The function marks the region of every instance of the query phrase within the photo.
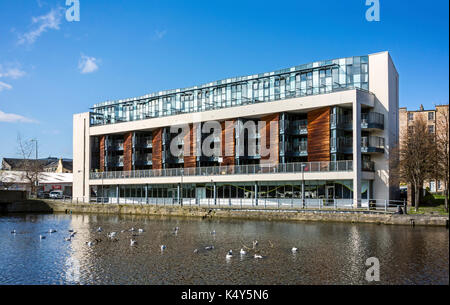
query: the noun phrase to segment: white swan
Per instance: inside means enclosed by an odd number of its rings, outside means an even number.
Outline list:
[[[260,256],[262,255],[256,254],[254,256],[255,259],[261,259],[264,257]]]
[[[241,249],[240,252],[241,255],[245,255],[248,253],[243,249]]]
[[[137,244],[137,241],[132,239],[130,239],[130,245],[133,246]]]
[[[233,254],[232,255],[232,250],[229,250],[229,251],[226,256],[226,259],[228,259],[232,258]]]

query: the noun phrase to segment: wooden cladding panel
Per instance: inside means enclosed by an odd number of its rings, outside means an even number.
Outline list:
[[[225,121],[221,122],[222,135],[221,136],[221,154],[224,161],[220,164],[223,166],[231,165],[235,165],[235,120],[231,120],[226,122]]]
[[[160,128],[158,129],[153,131],[152,145],[153,149],[152,154],[152,169],[162,169],[162,138],[163,130],[164,129]]]
[[[184,167],[187,168],[196,167],[196,158],[195,154],[196,150],[196,132],[197,124],[193,125],[194,124],[190,124],[189,127],[189,133],[186,134],[184,138],[184,144],[185,142],[184,151]]]
[[[106,137],[107,136],[103,135],[100,137],[99,146],[99,162],[100,172],[106,171],[105,170],[105,141]]]
[[[329,106],[312,111],[307,114],[308,126],[308,161],[311,162],[326,161],[330,161],[330,114],[331,110]]]
[[[124,142],[123,149],[124,147],[123,164],[124,162],[123,170],[125,171],[129,171],[133,170],[132,165],[133,146],[132,143],[133,134],[134,133],[130,132],[124,135]]]
[[[260,164],[272,164],[274,165],[279,163],[279,113],[262,117],[261,120],[266,123],[266,127],[261,127],[259,131],[261,138],[261,155]],[[269,154],[264,155],[263,146],[265,146],[268,151],[269,149]],[[271,131],[271,125],[274,126]]]

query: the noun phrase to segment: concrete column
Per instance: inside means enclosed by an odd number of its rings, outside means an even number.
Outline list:
[[[216,183],[214,183],[213,186],[213,197],[214,195],[213,199],[214,199],[213,201],[215,206],[217,203],[217,190]]]
[[[119,185],[116,185],[116,192],[117,202],[119,205],[120,192]]]
[[[146,183],[145,188],[145,202],[148,203],[148,186]]]
[[[356,208],[361,207],[361,180],[362,174],[361,167],[362,169],[361,152],[361,106],[356,99],[353,102],[353,206]]]
[[[258,205],[258,185],[259,184],[255,183],[255,205]]]
[[[177,200],[180,205],[181,202],[180,189],[181,185],[179,183],[177,186]]]

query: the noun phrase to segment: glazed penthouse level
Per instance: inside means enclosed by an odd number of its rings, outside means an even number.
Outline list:
[[[399,99],[398,94],[398,74],[388,52],[322,61],[272,72],[228,79],[188,88],[159,92],[135,98],[105,102],[94,105],[90,112],[74,115],[74,197],[87,201],[101,197],[101,202],[182,203],[186,200],[195,204],[225,202],[231,205],[244,202],[280,202],[358,206],[365,205],[370,199],[383,200],[395,199],[396,187],[389,161],[389,149],[397,145],[399,129],[398,122]],[[204,153],[211,148],[214,154]]]

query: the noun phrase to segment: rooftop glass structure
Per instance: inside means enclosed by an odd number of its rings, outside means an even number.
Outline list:
[[[231,78],[202,85],[181,89],[163,91],[139,97],[115,101],[108,101],[94,105],[91,117],[91,125],[101,125],[140,120],[186,113],[198,112],[256,103],[280,100],[352,89],[359,89],[368,90],[369,74],[368,56],[351,57],[310,63],[276,71],[248,76]]]

